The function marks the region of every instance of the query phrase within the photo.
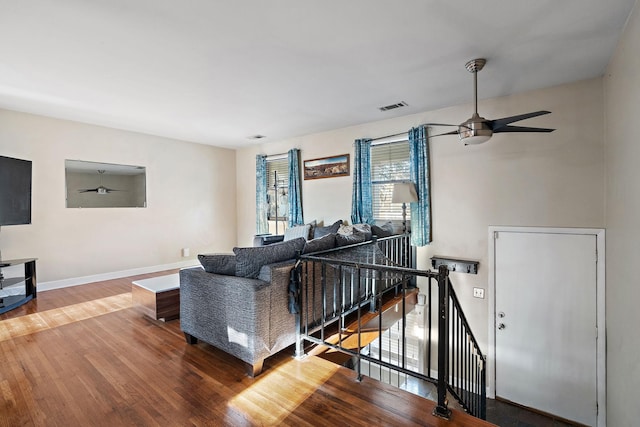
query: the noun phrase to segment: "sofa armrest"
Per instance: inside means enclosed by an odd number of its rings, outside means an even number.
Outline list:
[[[254,236],[253,246],[256,247],[268,245],[270,244],[284,241],[284,235],[274,235],[269,234],[265,235],[258,235]]]

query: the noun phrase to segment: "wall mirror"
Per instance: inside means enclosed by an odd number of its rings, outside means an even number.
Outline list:
[[[146,167],[140,166],[113,164],[74,160],[65,160],[66,192],[66,208],[73,208],[137,207],[146,207]]]

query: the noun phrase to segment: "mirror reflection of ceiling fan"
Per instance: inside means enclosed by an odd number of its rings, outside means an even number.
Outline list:
[[[98,170],[97,172],[99,173],[100,179],[100,184],[97,188],[87,189],[81,189],[77,191],[80,193],[94,192],[100,195],[105,195],[115,191],[120,191],[122,190],[111,189],[104,186],[103,187],[102,181],[102,177],[105,172],[105,170]]]
[[[474,112],[471,118],[459,125],[432,123],[429,125],[438,126],[456,126],[457,130],[431,136],[432,137],[447,135],[458,135],[465,145],[474,144],[480,144],[489,140],[494,133],[513,132],[534,133],[546,133],[554,131],[556,129],[516,126],[512,126],[511,123],[551,113],[550,111],[539,111],[513,116],[492,120],[486,119],[478,115],[477,88],[477,73],[483,68],[486,63],[486,59],[479,58],[468,61],[465,65],[466,69],[474,75]]]

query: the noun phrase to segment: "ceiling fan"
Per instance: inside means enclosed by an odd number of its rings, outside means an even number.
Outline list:
[[[550,111],[539,111],[513,116],[492,120],[486,119],[478,115],[477,86],[477,73],[484,68],[487,59],[481,58],[468,61],[465,65],[466,69],[474,75],[474,112],[471,118],[459,125],[443,124],[433,123],[430,125],[441,126],[455,126],[459,129],[450,132],[434,135],[431,137],[447,135],[458,135],[465,145],[476,144],[480,144],[489,140],[494,133],[513,132],[522,132],[527,133],[531,132],[542,133],[546,133],[554,131],[556,129],[515,126],[509,124],[519,121],[551,113]]]
[[[105,172],[105,170],[98,170],[97,172],[99,173],[100,179],[100,184],[97,188],[89,189],[81,189],[77,191],[80,193],[94,192],[100,195],[105,195],[115,191],[119,191],[121,190],[111,189],[103,186],[102,183],[102,177]]]

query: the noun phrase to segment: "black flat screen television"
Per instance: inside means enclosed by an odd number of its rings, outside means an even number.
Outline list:
[[[32,175],[32,161],[0,156],[0,226],[8,225],[31,224]]]

